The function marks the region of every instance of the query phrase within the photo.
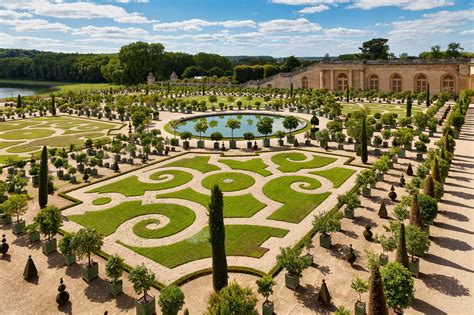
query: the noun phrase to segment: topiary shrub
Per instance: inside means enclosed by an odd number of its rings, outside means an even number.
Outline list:
[[[352,244],[350,244],[350,248],[349,253],[346,254],[346,259],[350,264],[352,266],[356,260],[357,258],[354,252],[353,251]]]
[[[388,215],[386,207],[385,202],[383,199],[379,209],[378,214],[379,217],[382,218],[388,218]]]
[[[70,294],[66,291],[66,287],[63,282],[63,281],[62,277],[60,280],[60,284],[58,287],[58,292],[59,292],[56,297],[56,301],[59,306],[63,306],[67,304],[69,301]]]
[[[369,241],[372,241],[373,233],[371,230],[372,229],[371,225],[367,224],[365,225],[365,229],[363,233],[364,238]]]
[[[322,281],[322,283],[321,288],[320,288],[318,296],[318,302],[324,305],[325,306],[330,306],[331,304],[331,296],[329,292],[324,278]]]
[[[176,315],[182,308],[184,304],[184,295],[181,289],[175,285],[171,285],[161,290],[158,303],[159,303],[161,311],[162,311],[163,315]]]
[[[220,291],[212,294],[209,300],[209,305],[207,311],[207,315],[236,314],[243,314],[256,315],[257,313],[256,308],[257,298],[251,288],[242,288],[237,282],[232,282]]]

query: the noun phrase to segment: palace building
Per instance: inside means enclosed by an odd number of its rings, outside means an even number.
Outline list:
[[[280,73],[268,78],[258,81],[250,81],[244,84],[249,87],[261,87],[288,88],[292,85],[296,88],[302,88],[319,89],[324,88],[334,91],[343,91],[349,88],[360,90],[390,91],[397,92],[409,90],[416,93],[425,92],[429,83],[431,95],[444,91],[458,94],[464,90],[474,88],[474,59],[450,59],[448,60],[376,60],[354,61],[332,61],[316,63],[289,73]]]

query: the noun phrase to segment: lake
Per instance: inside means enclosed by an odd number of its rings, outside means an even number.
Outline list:
[[[32,85],[16,84],[4,83],[0,83],[0,99],[14,97],[15,99],[18,95],[25,96],[29,96],[42,93],[46,93],[51,92],[55,90],[52,86]]]

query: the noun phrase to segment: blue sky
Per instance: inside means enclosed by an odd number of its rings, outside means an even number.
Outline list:
[[[202,51],[230,55],[269,55],[277,57],[284,57],[289,55],[308,56],[336,55],[356,52],[363,41],[376,37],[388,38],[391,51],[397,55],[405,52],[414,55],[437,44],[445,48],[449,42],[460,42],[467,51],[474,51],[474,2],[467,0],[231,0],[98,0],[94,1],[56,0],[0,0],[0,48],[21,48],[69,52],[117,52],[121,46],[134,41],[162,42],[167,50],[194,53]]]

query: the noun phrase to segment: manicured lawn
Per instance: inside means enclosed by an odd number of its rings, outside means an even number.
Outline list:
[[[170,223],[160,229],[154,230],[153,233],[148,234],[148,232],[138,236],[146,238],[160,238],[175,234],[183,230],[192,224],[195,219],[195,213],[186,207],[173,204],[152,204],[142,205],[140,201],[128,201],[111,208],[99,211],[91,211],[81,215],[72,215],[67,217],[77,223],[84,226],[96,229],[105,236],[107,236],[115,232],[120,225],[130,219],[139,216],[149,214],[160,214],[170,218]]]
[[[6,132],[2,134],[0,134],[0,138],[2,138],[8,140],[20,140],[35,139],[49,137],[55,133],[55,131],[54,130],[46,129],[41,129],[37,128],[39,129],[25,129],[11,130]]]
[[[83,144],[86,139],[89,138],[95,139],[104,135],[103,133],[86,133],[82,134],[61,136],[57,136],[40,139],[34,140],[30,142],[25,144],[12,147],[6,150],[10,153],[24,153],[39,150],[45,145],[51,147],[68,148],[71,144],[78,145]]]
[[[311,160],[307,160],[307,156],[302,153],[296,152],[289,152],[287,153],[282,153],[274,155],[271,159],[273,163],[280,165],[278,169],[283,172],[296,172],[302,169],[309,169],[322,167],[332,163],[338,159],[317,155],[313,155]]]
[[[223,172],[221,173],[213,174],[203,179],[201,183],[204,187],[210,190],[216,185],[220,186],[221,191],[226,192],[237,191],[245,189],[255,184],[254,178],[248,175],[240,173],[234,172]]]
[[[173,162],[172,162],[161,167],[180,167],[193,169],[199,171],[203,173],[205,173],[213,171],[220,170],[220,168],[212,164],[209,164],[208,162],[210,158],[209,156],[196,156],[192,158],[182,158]]]
[[[128,197],[131,196],[141,196],[147,191],[157,191],[176,187],[184,184],[188,182],[192,179],[192,175],[186,172],[178,170],[166,170],[164,171],[157,172],[149,176],[155,179],[165,178],[162,175],[168,174],[173,176],[173,178],[164,182],[154,183],[146,183],[139,181],[138,176],[131,176],[126,178],[92,190],[88,193],[120,193]]]
[[[17,155],[12,154],[8,155],[0,155],[0,164],[7,164],[11,161],[9,160],[16,161],[21,160],[27,158],[25,157],[20,157]]]
[[[1,142],[0,140],[0,149],[6,148],[12,146],[17,145],[25,142],[23,141],[17,141]]]
[[[160,264],[169,268],[173,268],[188,262],[211,257],[211,246],[208,240],[210,235],[207,227],[189,239],[173,244],[159,247],[147,248],[134,247],[126,245],[126,239],[122,242],[125,246],[146,257]],[[249,225],[226,225],[226,252],[227,256],[242,256],[258,258],[262,257],[269,249],[260,247],[269,237],[283,237],[289,232],[286,230],[272,227]]]
[[[0,132],[2,132],[12,130],[19,130],[23,128],[28,127],[34,126],[39,124],[39,122],[36,122],[32,120],[25,120],[21,119],[23,120],[17,120],[5,122],[0,123]]]
[[[295,191],[290,188],[290,185],[296,182],[300,183],[299,187],[303,189],[312,190],[319,188],[321,186],[320,182],[312,178],[301,176],[286,176],[272,179],[263,187],[263,191],[266,196],[276,201],[283,203],[283,206],[276,210],[268,219],[297,223],[303,219],[331,194],[327,192],[319,194],[307,194]]]
[[[263,176],[268,176],[273,174],[265,168],[269,167],[267,166],[269,165],[265,164],[261,158],[256,158],[250,160],[244,161],[240,161],[229,159],[221,159],[217,161],[224,164],[225,164],[231,168],[237,170],[243,170],[250,171],[256,173],[257,173]]]
[[[190,97],[182,98],[183,100],[188,101],[196,100],[197,102],[206,101],[207,106],[209,109],[212,105],[209,101],[209,96],[194,96]],[[235,109],[236,107],[237,109],[237,102],[240,101],[242,102],[242,108],[248,106],[249,102],[246,98],[247,97],[234,97],[234,101],[232,102]],[[229,106],[230,104],[228,100],[227,101],[227,96],[217,96],[217,102],[213,104],[216,108],[220,108],[218,104],[221,102],[224,103],[225,106]],[[265,102],[266,103],[262,97],[254,97],[250,102],[250,103],[254,109],[255,107],[255,102],[258,101],[261,103],[260,106],[263,110],[264,106]],[[269,103],[273,101],[273,99],[272,99]]]
[[[251,217],[266,206],[266,205],[258,200],[250,194],[243,194],[245,195],[233,196],[224,196],[224,217],[229,218],[246,218]],[[210,195],[207,195],[197,192],[191,188],[188,188],[183,190],[166,194],[157,195],[157,198],[174,198],[192,201],[198,203],[207,208],[210,202]]]
[[[312,174],[321,176],[326,178],[332,182],[333,183],[333,187],[336,188],[340,187],[345,181],[355,173],[355,170],[341,167],[337,167],[330,169],[321,171],[309,172]]]
[[[102,198],[98,198],[94,200],[93,200],[92,204],[97,206],[107,204],[111,202],[112,200],[111,198],[107,197],[100,197]]]
[[[343,107],[342,112],[345,115],[351,112],[359,110],[364,106],[370,110],[370,114],[372,115],[376,113],[382,113],[390,112],[397,113],[399,117],[405,117],[406,113],[406,104],[392,104],[370,103],[363,103],[363,105],[360,105],[352,103],[342,103]],[[412,114],[423,111],[423,107],[413,104],[412,110]]]

